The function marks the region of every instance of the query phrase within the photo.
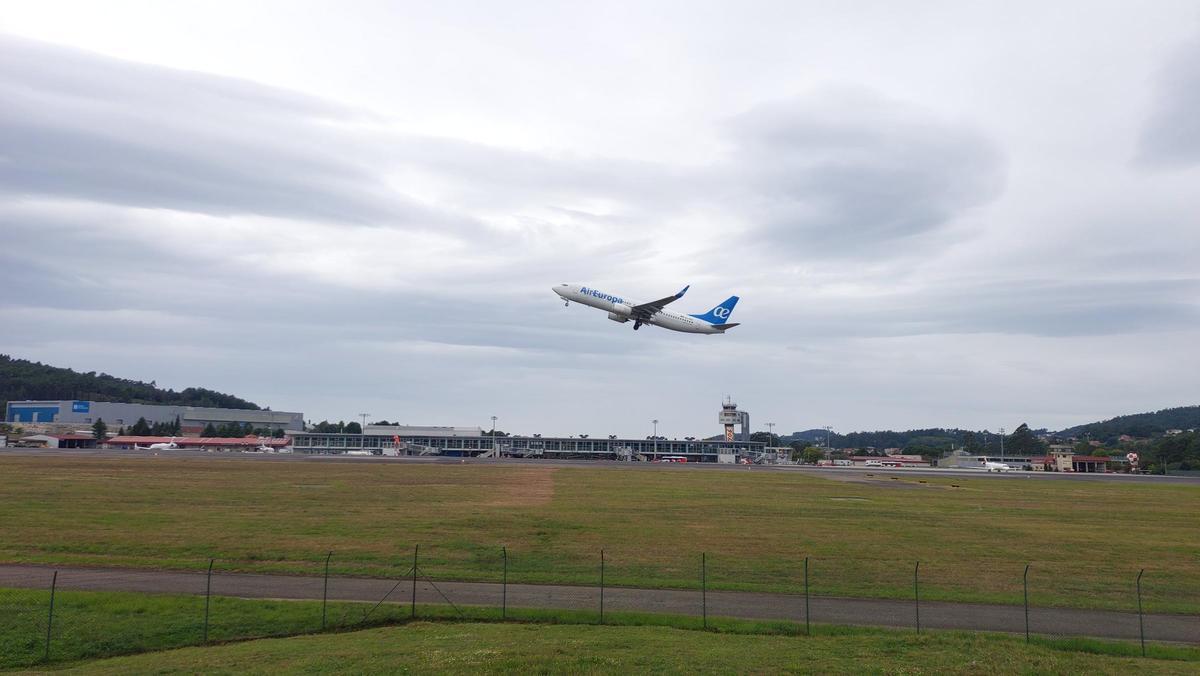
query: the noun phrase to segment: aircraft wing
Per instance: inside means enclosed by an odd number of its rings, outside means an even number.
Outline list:
[[[676,294],[654,301],[634,306],[631,313],[634,317],[643,317],[648,318],[661,311],[667,305],[682,297],[690,287],[689,284]]]

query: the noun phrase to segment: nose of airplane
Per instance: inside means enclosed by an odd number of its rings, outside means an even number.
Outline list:
[[[552,289],[555,293],[561,297],[567,288],[565,284],[556,286],[552,287]]]

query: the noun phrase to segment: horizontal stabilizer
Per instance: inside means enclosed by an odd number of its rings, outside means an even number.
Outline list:
[[[719,329],[723,331],[740,325],[740,323],[727,323],[725,324],[714,324],[713,328]]]

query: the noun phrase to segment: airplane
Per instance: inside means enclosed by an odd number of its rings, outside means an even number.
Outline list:
[[[1012,467],[1005,463],[988,461],[984,461],[984,468],[989,472],[995,471],[1000,472],[1012,471]]]
[[[685,287],[676,294],[647,303],[639,303],[582,285],[564,283],[551,288],[568,306],[571,301],[606,311],[610,320],[623,323],[633,320],[633,329],[638,330],[644,323],[680,332],[706,334],[720,334],[740,324],[727,322],[739,298],[733,295],[704,314],[682,314],[664,310],[665,306],[682,297],[690,286]]]
[[[176,450],[180,448],[175,442],[175,437],[171,437],[170,441],[168,442],[155,443],[145,447],[134,445],[134,448],[138,450]]]

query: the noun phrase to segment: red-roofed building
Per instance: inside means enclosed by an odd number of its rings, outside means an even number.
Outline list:
[[[1042,457],[1035,457],[1031,459],[1032,468],[1036,471],[1049,471],[1095,473],[1105,473],[1109,457],[1077,455],[1071,452],[1054,450],[1051,455]]]

